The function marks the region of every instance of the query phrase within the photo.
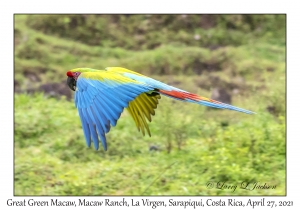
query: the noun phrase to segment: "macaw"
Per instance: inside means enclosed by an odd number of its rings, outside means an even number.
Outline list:
[[[221,109],[227,109],[254,115],[254,112],[243,109],[191,93],[166,84],[159,81],[127,69],[119,67],[109,67],[104,70],[99,70],[88,68],[77,68],[67,71],[67,84],[71,90],[75,91],[74,101],[79,114],[87,146],[90,147],[92,139],[96,151],[99,147],[99,136],[105,151],[107,150],[106,135],[110,130],[111,126],[116,126],[118,120],[125,107],[133,119],[139,131],[145,136],[145,129],[150,137],[151,135],[146,119],[151,123],[151,116],[155,116],[155,110],[162,95],[175,99]]]

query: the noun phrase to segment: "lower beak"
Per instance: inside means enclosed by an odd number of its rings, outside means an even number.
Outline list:
[[[76,89],[76,80],[72,77],[68,77],[67,80],[67,84],[71,90],[75,91]]]

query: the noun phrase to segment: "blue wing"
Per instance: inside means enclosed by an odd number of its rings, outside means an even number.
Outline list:
[[[105,134],[109,132],[111,126],[115,126],[124,108],[128,106],[129,102],[133,100],[142,93],[154,89],[150,87],[132,80],[132,82],[122,82],[109,79],[99,80],[84,77],[84,73],[82,73],[77,80],[77,89],[75,93],[75,102],[81,121],[84,134],[86,140],[86,144],[90,147],[92,139],[95,149],[99,150],[99,140],[98,135],[100,138],[105,151],[107,148],[106,138]]]

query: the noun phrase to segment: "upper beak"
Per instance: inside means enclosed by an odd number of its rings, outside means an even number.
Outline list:
[[[68,77],[67,80],[67,84],[71,90],[75,91],[76,89],[76,80],[72,77]]]

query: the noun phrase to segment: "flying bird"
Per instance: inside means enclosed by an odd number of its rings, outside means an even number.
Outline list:
[[[78,110],[87,146],[90,147],[92,140],[96,150],[99,150],[99,137],[106,152],[107,148],[106,135],[110,130],[111,126],[116,126],[118,120],[125,107],[132,117],[139,131],[141,131],[144,136],[146,131],[150,137],[151,135],[147,120],[151,123],[151,116],[155,116],[155,110],[162,95],[175,99],[215,108],[232,110],[249,114],[255,114],[253,112],[227,104],[188,92],[166,84],[159,81],[127,69],[119,67],[108,67],[104,70],[99,70],[88,68],[77,68],[70,70],[66,73],[67,77],[67,84],[71,90],[75,91],[74,99],[75,105]]]

